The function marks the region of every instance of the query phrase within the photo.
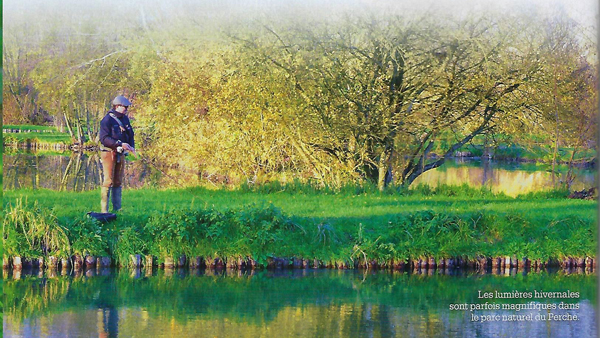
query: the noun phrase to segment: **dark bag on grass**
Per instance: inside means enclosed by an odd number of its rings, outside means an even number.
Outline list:
[[[116,214],[110,213],[104,213],[88,212],[87,215],[97,220],[102,223],[106,223],[111,221],[116,220],[117,217]]]

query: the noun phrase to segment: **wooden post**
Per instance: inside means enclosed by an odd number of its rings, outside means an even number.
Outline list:
[[[53,256],[49,256],[48,259],[48,268],[52,270],[54,270],[58,269],[58,267],[59,261],[57,257]]]
[[[306,269],[309,268],[309,260],[305,259],[303,259],[302,262],[302,268]]]
[[[85,258],[85,263],[86,267],[91,268],[96,266],[96,258],[95,256],[91,256],[87,255]]]
[[[428,263],[428,267],[431,269],[435,269],[437,266],[436,261],[434,257],[429,257]]]
[[[184,267],[186,264],[186,258],[185,254],[183,254],[178,258],[178,262],[177,266],[180,267]]]
[[[445,258],[441,258],[439,262],[438,267],[442,269],[446,267],[446,260]]]
[[[100,262],[100,267],[102,268],[106,268],[110,267],[110,266],[112,262],[111,258],[108,256],[103,256],[105,257],[101,257],[97,260]]]
[[[10,267],[10,257],[5,255],[3,255],[3,269],[11,268]]]
[[[17,256],[13,257],[13,269],[18,271],[22,270],[23,266],[23,263],[20,256]]]
[[[137,254],[133,255],[130,255],[130,266],[137,268],[141,267],[142,264],[141,255]]]
[[[164,258],[164,264],[165,268],[170,268],[171,270],[174,266],[174,262],[173,257],[169,256]]]
[[[228,257],[226,261],[226,268],[229,269],[238,269],[238,264],[237,266],[238,260],[233,257]]]

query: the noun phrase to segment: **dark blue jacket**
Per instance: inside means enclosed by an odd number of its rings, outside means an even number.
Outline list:
[[[103,146],[114,150],[123,143],[127,143],[133,147],[135,147],[134,140],[134,134],[133,129],[131,126],[129,118],[125,115],[111,109],[100,122],[100,128],[99,137],[100,141]],[[121,122],[125,130],[121,132],[121,127],[114,118],[110,116],[110,113],[114,114]]]

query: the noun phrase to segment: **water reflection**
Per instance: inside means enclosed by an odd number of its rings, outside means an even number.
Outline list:
[[[48,155],[29,153],[4,154],[4,189],[41,188],[56,190],[70,190],[79,191],[96,189],[101,182],[102,170],[99,153],[69,153]],[[467,161],[459,159],[449,161],[441,167],[428,171],[416,180],[414,184],[425,183],[435,187],[440,184],[457,185],[467,184],[475,187],[488,186],[495,192],[503,192],[509,196],[552,188],[555,182],[565,178],[566,166],[559,168],[562,173],[557,177],[551,174],[549,166],[537,166],[533,164],[515,163],[501,163],[490,161]],[[164,174],[141,160],[134,161],[128,158],[124,186],[138,188],[146,185],[159,186],[166,183],[187,182],[198,182],[197,174],[178,172],[176,177]],[[590,169],[576,170],[576,176],[572,186],[573,191],[595,186],[595,173]]]
[[[63,337],[68,336],[97,337],[213,337],[273,337],[290,336],[313,337],[476,337],[510,336],[549,337],[589,337],[595,333],[596,276],[543,272],[534,274],[501,276],[463,272],[454,275],[326,270],[234,271],[173,269],[172,271],[158,270],[148,273],[138,270],[110,270],[108,274],[53,276],[25,275],[16,280],[5,275],[4,288],[6,303],[4,318],[4,334],[11,337]],[[541,290],[562,291],[567,289],[581,293],[580,297],[572,300],[558,299],[535,300],[536,303],[558,303],[562,301],[577,304],[578,310],[556,309],[553,313],[577,315],[578,321],[476,322],[471,315],[548,314],[543,311],[450,311],[448,305],[457,303],[482,304],[486,301],[477,298],[478,291],[497,290],[501,292]],[[521,300],[497,300],[499,304],[525,303]]]
[[[98,320],[98,337],[118,337],[118,325],[119,321],[118,312],[116,308],[111,306],[104,308],[99,308],[97,312]]]
[[[63,154],[46,155],[30,153],[8,154],[3,154],[3,189],[35,189],[42,188],[63,191],[81,191],[97,189],[102,181],[102,168],[99,153],[72,153],[68,152]],[[150,173],[150,169],[140,161],[133,161],[127,160],[125,171],[124,186],[129,187],[142,187]]]
[[[477,161],[466,161],[462,159],[457,159],[449,162],[444,166],[428,171],[415,180],[414,184],[424,183],[434,187],[442,184],[451,185],[458,185],[467,184],[474,187],[486,186],[496,193],[502,192],[509,196],[513,196],[552,188],[557,183],[565,182],[567,169],[566,165],[559,166],[559,175],[552,175],[551,166],[512,162],[502,163],[485,160]],[[590,169],[574,169],[575,177],[571,186],[571,190],[582,190],[595,186],[595,173]]]

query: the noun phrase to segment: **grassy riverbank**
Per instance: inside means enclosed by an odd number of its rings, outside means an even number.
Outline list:
[[[102,226],[85,218],[85,212],[99,210],[99,191],[83,192],[60,192],[44,190],[4,191],[5,226],[14,229],[5,233],[8,239],[4,246],[9,255],[42,255],[69,256],[73,254],[101,256],[108,256],[125,265],[130,254],[153,255],[161,262],[167,257],[199,256],[213,262],[216,257],[228,262],[250,259],[258,265],[273,264],[273,257],[298,258],[321,261],[325,264],[350,267],[375,263],[380,265],[432,257],[438,260],[453,257],[475,258],[508,256],[545,261],[570,257],[596,257],[596,201],[571,200],[562,192],[541,193],[512,198],[482,190],[463,187],[420,188],[409,191],[390,191],[382,193],[359,187],[350,187],[339,192],[314,190],[305,186],[280,186],[276,184],[262,187],[259,191],[248,189],[235,191],[198,188],[163,190],[124,190],[123,209],[117,221]],[[55,246],[45,246],[54,252],[41,252],[41,244],[51,233]],[[34,242],[40,247],[20,245]],[[40,211],[25,215],[34,209]]]
[[[3,145],[9,148],[23,147],[39,149],[63,149],[72,143],[71,137],[66,133],[58,131],[55,127],[34,125],[3,125]]]
[[[30,125],[15,125],[7,124],[2,126],[3,132],[6,133],[24,133],[31,132],[52,133],[59,133],[58,129],[52,126]]]

